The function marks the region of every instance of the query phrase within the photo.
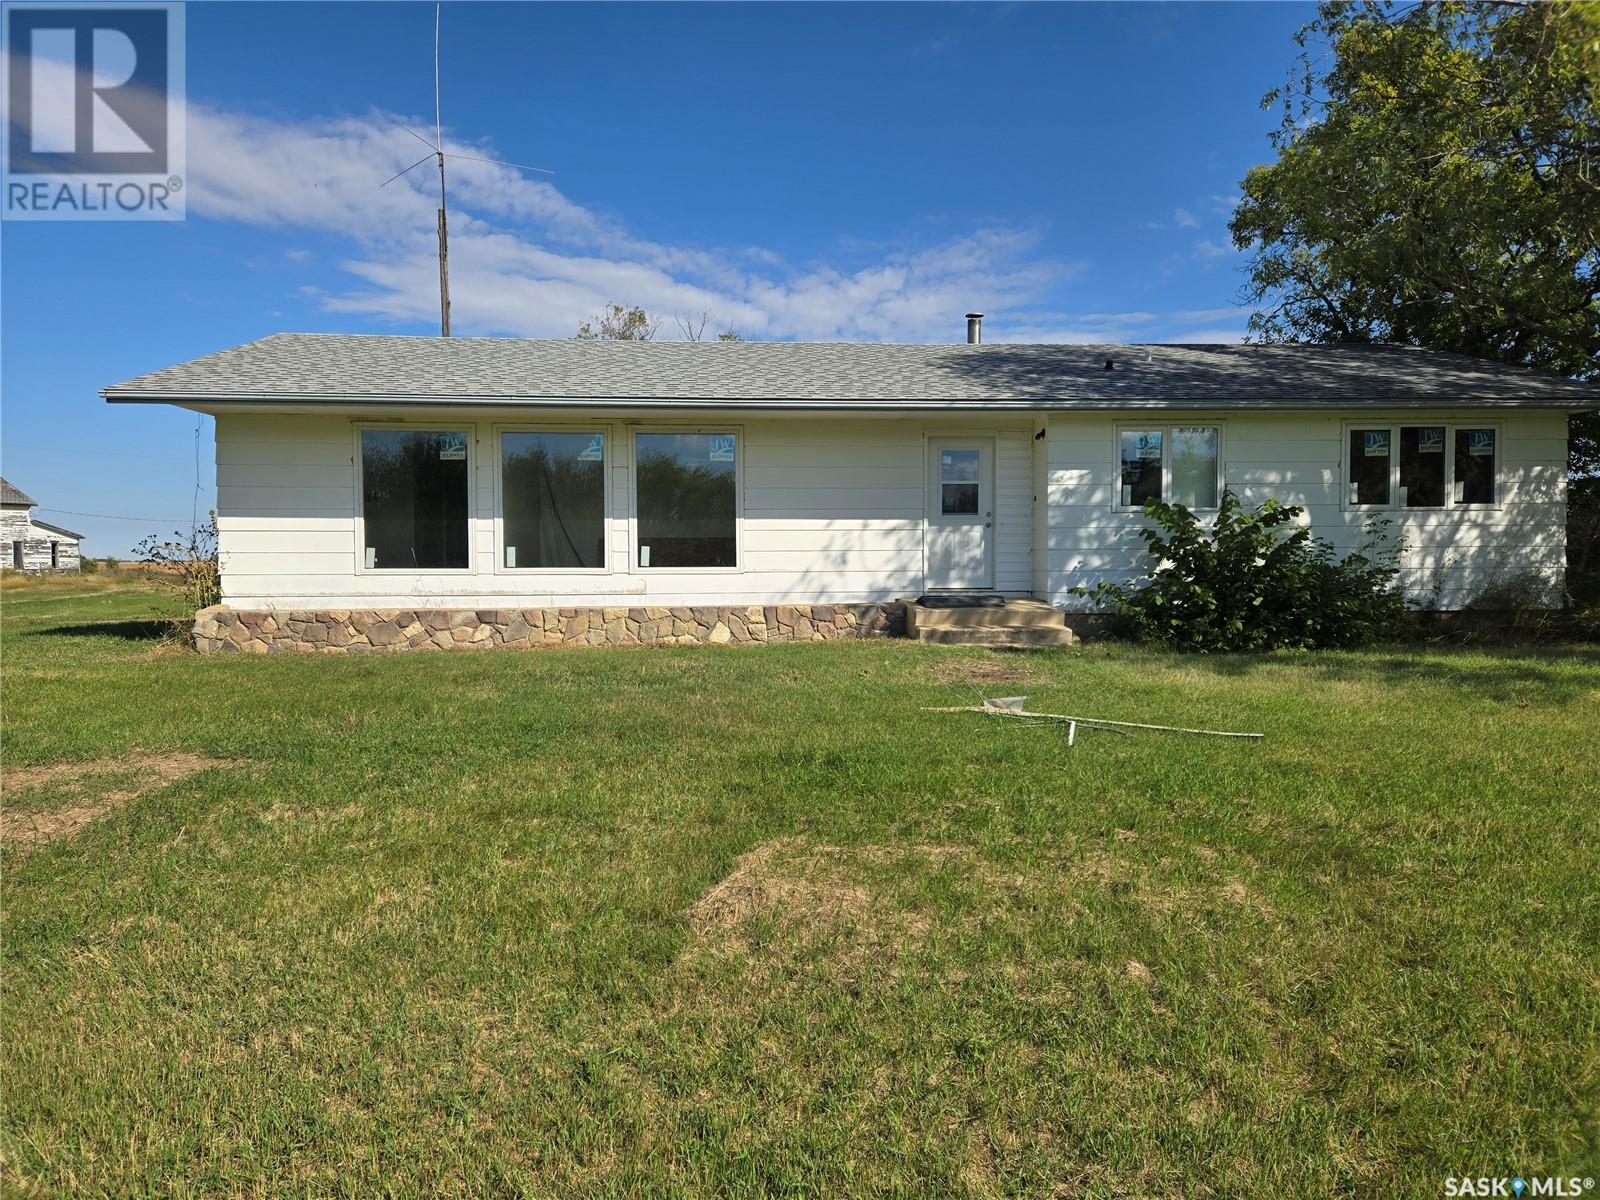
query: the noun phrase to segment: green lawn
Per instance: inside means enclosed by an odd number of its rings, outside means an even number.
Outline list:
[[[5,1196],[622,1195],[1440,1196],[1450,1175],[1600,1175],[1600,655],[1594,648],[1490,653],[1422,649],[1204,660],[1112,647],[1018,655],[881,641],[728,649],[600,649],[490,654],[201,658],[151,641],[159,597],[128,584],[7,582],[3,605],[5,800],[3,1059]],[[1039,709],[1266,733],[1264,742],[1083,732],[1069,751],[1064,731],[920,709],[969,700],[968,679],[991,695],[1024,692]]]

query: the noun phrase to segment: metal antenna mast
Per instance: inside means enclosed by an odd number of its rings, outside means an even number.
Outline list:
[[[436,0],[434,64],[435,87],[436,136],[434,144],[440,178],[440,206],[438,212],[441,331],[443,337],[450,337],[450,306],[448,288],[448,242],[444,153],[440,148],[442,144],[442,123],[440,93],[440,28],[442,0]]]
[[[387,118],[430,148],[430,153],[388,179],[381,186],[386,186],[433,158],[437,162],[439,177],[439,206],[437,212],[437,229],[439,248],[440,313],[441,337],[451,337],[451,329],[448,275],[448,243],[445,158],[449,157],[490,163],[547,174],[555,173],[546,169],[473,155],[445,152],[442,148],[442,117],[440,93],[440,26],[442,3],[436,0],[435,20],[434,71],[435,97],[435,139],[431,142],[406,126]]]

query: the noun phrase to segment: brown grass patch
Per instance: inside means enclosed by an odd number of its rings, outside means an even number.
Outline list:
[[[903,862],[941,863],[970,856],[970,851],[958,846],[927,845],[843,847],[811,844],[800,838],[779,838],[762,844],[736,859],[732,871],[691,905],[687,916],[698,948],[756,950],[755,925],[767,921],[776,932],[780,945],[797,950],[829,942],[836,958],[849,958],[857,952],[892,953],[926,939],[931,925],[926,915],[897,903],[884,889],[875,889],[861,875]]]
[[[931,666],[932,672],[942,683],[969,683],[980,688],[984,683],[1040,682],[1039,676],[1023,664],[1021,656],[1014,653],[1002,654],[992,652],[985,656],[977,657],[963,655],[957,658],[935,660]]]
[[[872,903],[866,890],[846,881],[839,870],[823,861],[830,847],[811,848],[798,839],[774,839],[740,856],[727,876],[701,896],[688,911],[692,931],[702,940],[737,938],[740,929],[758,917],[770,916],[809,925],[831,925],[864,919]]]
[[[148,755],[140,754],[23,768],[0,775],[0,791],[8,797],[47,788],[62,788],[68,792],[65,802],[52,808],[30,811],[0,810],[0,841],[10,848],[26,848],[71,835],[125,803],[208,769],[235,765],[236,760],[216,758],[187,752]]]

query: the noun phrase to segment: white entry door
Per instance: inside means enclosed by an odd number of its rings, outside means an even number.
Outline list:
[[[929,441],[929,479],[926,530],[926,589],[988,589],[994,586],[993,563],[993,442],[982,439],[942,439]]]

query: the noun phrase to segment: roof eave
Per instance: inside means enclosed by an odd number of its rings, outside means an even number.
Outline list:
[[[81,542],[85,536],[83,533],[72,531],[56,525],[36,519],[32,519],[31,523],[36,526]]]
[[[1106,397],[1064,399],[1028,398],[943,400],[871,398],[853,399],[799,399],[764,397],[672,398],[473,395],[427,395],[405,396],[325,393],[317,395],[273,393],[236,394],[131,391],[108,387],[100,393],[111,404],[172,404],[186,407],[250,405],[254,406],[411,408],[470,407],[633,409],[642,411],[735,409],[804,412],[849,411],[1093,411],[1135,409],[1222,410],[1278,409],[1291,410],[1471,407],[1549,409],[1580,413],[1594,407],[1571,396],[1458,396],[1366,397]]]

